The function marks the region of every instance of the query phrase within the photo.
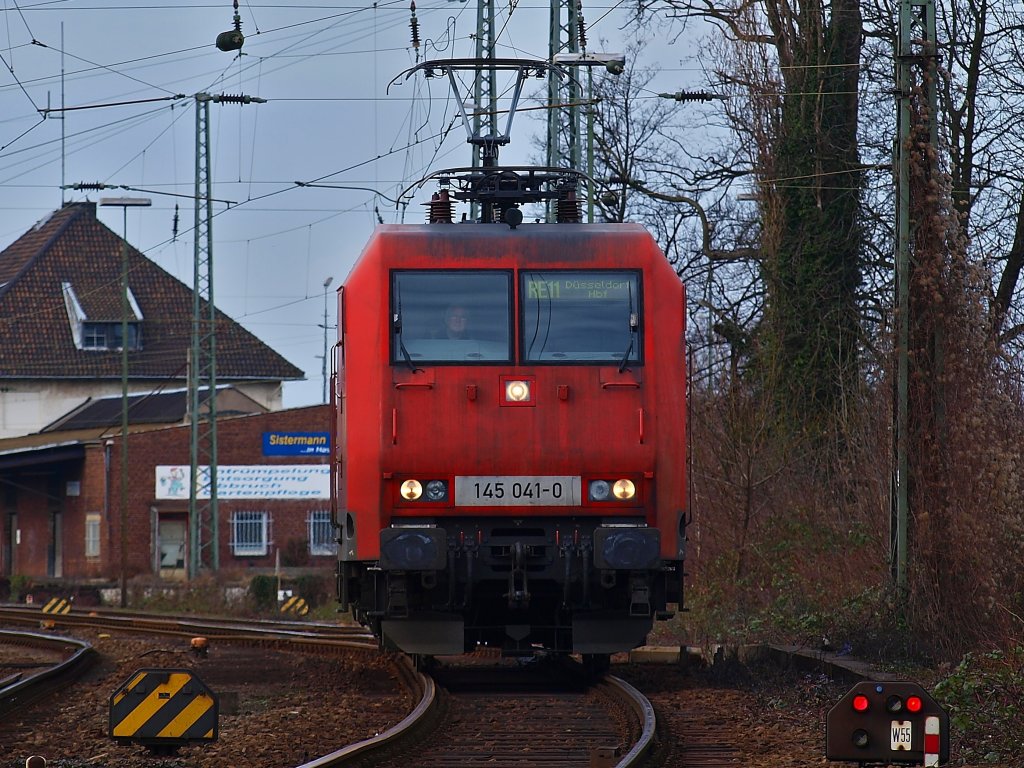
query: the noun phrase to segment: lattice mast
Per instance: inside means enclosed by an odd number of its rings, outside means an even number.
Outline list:
[[[196,107],[195,181],[194,194],[194,265],[192,333],[189,366],[190,463],[189,504],[189,578],[195,578],[202,568],[219,570],[218,501],[217,487],[216,322],[212,236],[212,190],[210,152],[209,103],[264,103],[265,99],[252,96],[198,93],[195,97]],[[206,388],[205,401],[199,395]]]
[[[474,108],[473,131],[474,135],[494,139],[498,134],[496,69],[492,66],[482,69],[474,81]],[[478,0],[476,43],[476,59],[481,60],[495,60],[495,15],[494,0]],[[497,144],[490,142],[473,144],[472,168],[494,167],[497,163]],[[471,219],[479,219],[480,205],[474,201],[471,205]]]
[[[209,104],[212,98],[209,94],[200,93],[195,95],[196,107],[195,182],[194,193],[194,265],[192,333],[189,372],[190,446],[190,488],[189,505],[190,541],[189,578],[195,578],[204,566],[216,571],[219,567],[219,553],[217,487],[216,342],[212,250],[212,194],[210,172],[209,127]],[[203,387],[207,388],[207,398],[201,403],[200,393]]]
[[[567,167],[579,170],[581,165],[580,114],[580,86],[577,78],[562,78],[554,69],[548,71],[548,126],[546,163],[548,167]],[[579,23],[581,10],[579,0],[550,0],[549,51],[549,60],[554,61],[557,54],[580,53]]]

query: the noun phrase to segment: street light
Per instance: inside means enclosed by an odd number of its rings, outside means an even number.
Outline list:
[[[323,403],[327,404],[327,365],[328,343],[328,289],[334,277],[328,276],[323,283],[324,293],[324,319],[323,326],[324,334],[324,342],[322,366],[323,392],[322,399]]]
[[[584,52],[582,53],[562,53],[554,55],[553,62],[558,65],[578,67],[582,66],[587,68],[588,79],[587,142],[587,173],[590,180],[588,184],[588,222],[593,222],[594,216],[594,190],[592,190],[594,173],[594,115],[593,92],[593,68],[603,66],[612,74],[619,75],[625,70],[625,55],[618,53]]]
[[[580,53],[560,53],[554,55],[553,62],[560,65],[593,67],[598,66],[605,66],[611,74],[620,74],[624,71],[625,63],[625,56],[621,53],[588,52]]]
[[[121,373],[122,395],[121,421],[120,516],[120,607],[127,607],[127,486],[128,464],[128,314],[129,310],[127,222],[127,208],[132,207],[147,207],[153,205],[150,198],[126,198],[101,198],[98,204],[102,207],[121,207],[123,212],[123,235],[122,239],[121,280],[122,313],[121,326]]]

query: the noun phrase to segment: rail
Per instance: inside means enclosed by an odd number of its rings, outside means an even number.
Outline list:
[[[648,699],[633,686],[621,679],[613,676],[606,676],[603,682],[617,689],[621,696],[628,699],[641,726],[641,735],[632,748],[619,762],[615,768],[633,768],[640,765],[653,748],[656,729],[656,717],[653,707]]]
[[[391,728],[369,739],[351,745],[303,764],[296,768],[337,768],[372,753],[379,752],[407,737],[434,714],[438,705],[437,687],[433,679],[416,671],[408,658],[403,657],[400,662],[404,682],[419,698],[418,704],[408,716]]]
[[[0,643],[52,648],[62,651],[70,647],[75,649],[71,655],[59,662],[27,676],[20,675],[7,678],[6,684],[0,681],[0,719],[12,711],[70,683],[94,661],[95,653],[91,643],[63,636],[54,636],[31,632],[0,630]]]

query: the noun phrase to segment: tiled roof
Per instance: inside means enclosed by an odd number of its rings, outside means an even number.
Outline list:
[[[71,203],[52,213],[0,253],[0,380],[7,378],[121,378],[121,353],[117,350],[88,350],[76,348],[62,286],[70,284],[86,318],[104,323],[121,318],[122,239],[96,218],[95,203]],[[191,289],[133,248],[128,248],[129,286],[141,314],[142,349],[129,351],[129,374],[130,378],[186,381],[194,298]],[[303,372],[226,315],[217,312],[217,376],[219,382],[296,380],[303,378]]]
[[[120,321],[122,314],[122,295],[120,283],[112,284],[107,279],[82,276],[76,276],[71,282],[71,286],[82,309],[89,320],[101,322]],[[129,307],[129,320],[135,320],[134,314]],[[131,278],[128,283],[131,287]]]

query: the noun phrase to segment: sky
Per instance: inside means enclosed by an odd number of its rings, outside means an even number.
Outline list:
[[[228,0],[3,0],[0,51],[0,244],[2,249],[63,203],[114,197],[143,197],[153,201],[146,209],[97,208],[100,220],[173,276],[192,285],[197,93],[243,95],[265,99],[265,103],[209,105],[215,305],[304,371],[307,380],[284,384],[285,407],[322,403],[325,326],[329,345],[336,335],[335,295],[377,223],[420,223],[434,184],[415,190],[408,206],[395,207],[396,197],[432,171],[471,164],[470,150],[446,81],[402,74],[421,61],[475,55],[476,3],[423,0],[415,4],[421,48],[412,47],[410,0],[361,4],[356,0],[238,2],[244,42],[240,55],[215,48],[217,35],[233,28],[234,9]],[[497,56],[547,60],[549,5],[534,1],[496,5]],[[655,37],[644,42],[641,65],[663,69],[652,89],[700,88],[700,71],[686,62],[691,54],[677,40]],[[630,5],[602,0],[602,5],[582,5],[591,51],[626,51],[623,27]],[[532,137],[545,134],[542,110],[519,112],[502,164],[522,164],[538,154]],[[544,85],[540,80],[523,96],[535,108]],[[102,191],[72,189],[78,183],[111,185]]]

